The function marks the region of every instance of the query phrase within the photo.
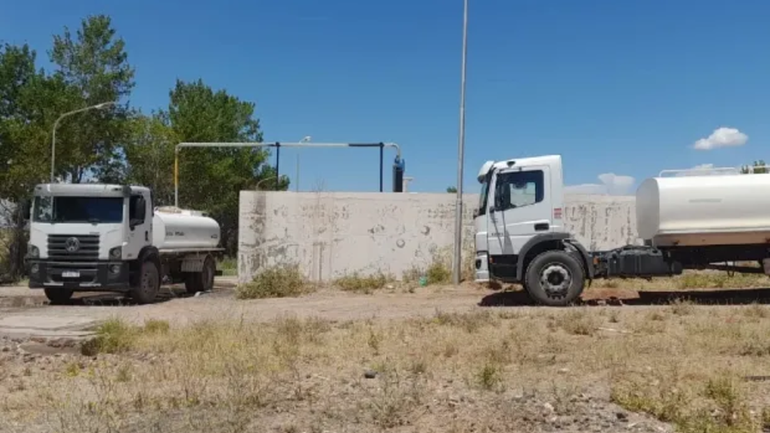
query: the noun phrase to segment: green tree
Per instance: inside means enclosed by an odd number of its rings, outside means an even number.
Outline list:
[[[179,206],[207,211],[222,227],[223,244],[231,255],[237,251],[237,234],[239,191],[254,189],[262,179],[261,189],[275,189],[275,169],[269,162],[270,151],[263,148],[184,148],[180,153]],[[162,137],[173,137],[174,142],[262,142],[259,120],[254,117],[255,104],[241,100],[223,90],[214,91],[201,80],[186,82],[178,81],[170,93],[170,103],[166,115],[170,131],[165,131],[156,123],[155,140],[163,141]],[[277,190],[287,190],[290,183],[287,176],[280,176]],[[173,160],[173,146],[163,146],[164,161]],[[136,156],[129,156],[129,162],[132,167],[137,160]],[[168,176],[173,176],[173,166],[168,165]],[[143,152],[150,152],[150,147],[145,146]]]
[[[133,118],[130,123],[130,135],[123,149],[127,163],[124,170],[127,182],[134,184],[150,187],[153,191],[155,202],[160,205],[173,205],[174,201],[173,167],[174,161],[174,148],[178,141],[166,112],[160,111],[147,116],[140,115]]]
[[[47,172],[45,164],[39,163],[46,160],[46,127],[56,108],[51,97],[62,90],[63,83],[35,69],[36,53],[27,46],[6,45],[0,46],[0,197],[1,209],[10,220],[14,228],[10,233],[6,232],[4,236],[4,246],[9,248],[0,255],[9,261],[4,267],[6,276],[13,280],[18,279],[22,272],[23,256],[26,243],[23,214],[24,205],[29,196],[32,186],[45,178]]]
[[[751,173],[755,174],[764,173],[768,173],[769,171],[765,164],[764,160],[758,160],[754,162],[752,166],[745,165],[741,167],[741,174],[747,174]]]
[[[457,193],[457,188],[453,186],[449,186],[451,187],[447,187],[446,191],[448,192],[446,193]]]
[[[89,176],[104,181],[117,181],[121,178],[122,158],[117,151],[120,143],[126,140],[130,131],[128,119],[132,114],[127,102],[120,101],[128,97],[134,85],[134,69],[129,65],[124,40],[116,35],[109,16],[98,15],[85,18],[74,36],[66,26],[62,35],[54,36],[53,47],[50,53],[51,62],[57,66],[53,76],[66,85],[56,96],[61,113],[105,102],[115,102],[114,106],[106,109],[86,111],[64,119],[57,129],[56,160],[56,175],[65,175],[65,180],[75,183],[81,182]]]

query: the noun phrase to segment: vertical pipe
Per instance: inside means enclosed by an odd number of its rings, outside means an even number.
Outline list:
[[[179,149],[177,146],[175,149],[174,173],[174,182],[175,200],[174,204],[177,209],[179,205],[178,202],[178,194],[179,172]]]
[[[384,155],[383,157],[384,149],[384,144],[380,142],[379,147],[379,165],[380,163],[379,172],[379,188],[380,192],[383,192],[383,173]]]
[[[454,285],[459,285],[461,276],[461,267],[462,261],[461,257],[462,229],[462,203],[463,181],[464,150],[465,138],[465,99],[466,77],[467,35],[468,13],[468,0],[464,0],[463,23],[462,55],[461,66],[461,83],[459,133],[458,148],[458,158],[456,194],[455,230],[454,253],[453,280]]]
[[[276,172],[275,189],[276,191],[279,189],[280,173],[279,175],[280,154],[280,143],[276,141],[275,147],[276,145]]]

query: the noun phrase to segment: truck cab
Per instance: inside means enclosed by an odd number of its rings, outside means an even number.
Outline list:
[[[562,160],[560,155],[547,155],[535,157],[514,159],[502,161],[487,161],[480,169],[477,178],[481,186],[480,201],[474,212],[476,262],[476,282],[495,280],[511,283],[522,283],[536,300],[549,305],[556,305],[574,299],[576,293],[582,292],[585,277],[590,266],[586,262],[588,254],[582,246],[566,232],[563,220],[563,181]]]
[[[43,289],[50,300],[58,302],[69,299],[74,291],[124,290],[140,285],[139,276],[151,279],[144,283],[155,287],[159,265],[153,255],[158,256],[152,246],[153,213],[151,192],[147,187],[97,184],[42,184],[35,187],[31,209],[30,228],[30,241],[27,258],[30,288]],[[148,269],[141,262],[152,261],[155,269]]]

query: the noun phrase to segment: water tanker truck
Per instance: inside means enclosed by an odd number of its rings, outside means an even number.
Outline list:
[[[770,273],[770,174],[741,174],[709,175],[690,173],[686,176],[659,176],[644,180],[636,191],[636,210],[637,232],[642,241],[639,245],[626,245],[607,251],[589,251],[564,228],[564,187],[561,155],[549,155],[536,157],[485,162],[476,177],[481,185],[480,203],[474,212],[475,234],[475,278],[477,282],[498,281],[521,284],[533,300],[543,305],[567,306],[581,295],[586,281],[602,278],[647,278],[680,275],[684,269],[711,269],[749,273]],[[758,263],[760,266],[735,266],[736,262]]]
[[[220,246],[220,228],[217,222],[199,212],[174,208],[154,208],[152,192],[147,187],[103,184],[76,184],[53,183],[36,185],[31,207],[30,238],[26,259],[30,289],[43,289],[47,298],[53,303],[67,302],[76,291],[124,292],[140,304],[154,302],[162,284],[184,283],[188,293],[212,290],[215,275],[221,274],[216,268],[215,257],[224,251]]]

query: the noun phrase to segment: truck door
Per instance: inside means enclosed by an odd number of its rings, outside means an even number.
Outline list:
[[[552,200],[550,192],[550,168],[546,165],[514,168],[497,173],[489,200],[489,231],[488,247],[491,262],[498,265],[495,274],[512,272],[515,276],[515,264],[522,247],[533,237],[539,234],[552,231]],[[495,275],[503,278],[509,275]]]
[[[124,257],[127,259],[136,259],[144,246],[151,244],[152,238],[152,218],[151,214],[152,210],[148,204],[148,197],[139,192],[133,192],[129,200],[129,223],[127,240],[127,244],[124,249]]]

